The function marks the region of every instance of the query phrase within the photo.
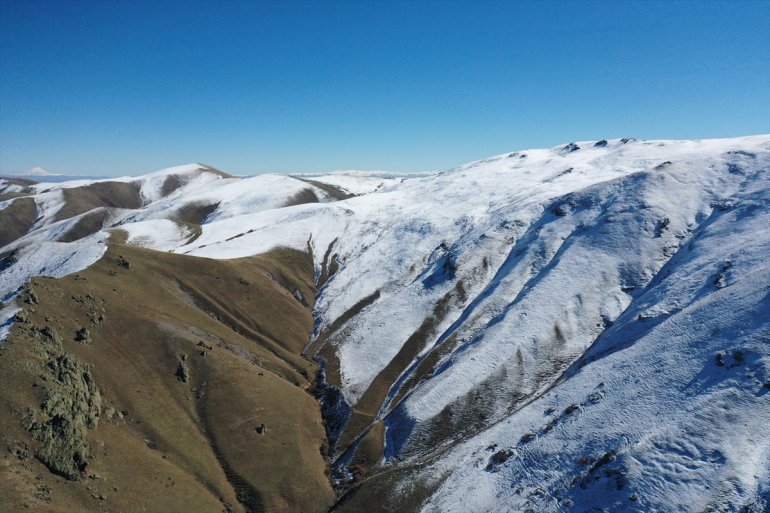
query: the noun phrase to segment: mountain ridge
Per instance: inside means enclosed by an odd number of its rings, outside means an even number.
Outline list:
[[[640,141],[632,139],[589,141],[502,154],[427,176],[392,179],[359,174],[312,178],[264,175],[239,180],[195,164],[121,181],[95,193],[92,183],[33,188],[0,204],[0,218],[16,203],[33,201],[38,213],[28,231],[0,249],[4,324],[18,311],[10,302],[33,274],[64,276],[81,271],[100,259],[119,232],[125,244],[225,262],[287,247],[309,254],[316,284],[312,330],[302,352],[323,369],[315,390],[325,416],[332,479],[340,497],[333,510],[353,511],[374,500],[386,508],[428,511],[561,511],[608,507],[616,511],[645,511],[658,508],[680,511],[760,511],[768,505],[770,440],[757,434],[770,417],[770,327],[762,313],[768,311],[770,227],[770,135],[697,141]],[[625,417],[627,411],[645,412],[637,426]],[[114,195],[129,186],[134,189],[121,204]],[[754,454],[749,471],[738,462],[748,453]],[[691,403],[716,418],[712,424]],[[83,237],[62,242],[75,229]]]

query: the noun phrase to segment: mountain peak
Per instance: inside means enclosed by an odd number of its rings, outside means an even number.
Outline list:
[[[36,166],[29,169],[23,173],[21,173],[21,176],[56,176],[56,173],[51,173],[45,169],[39,166]]]

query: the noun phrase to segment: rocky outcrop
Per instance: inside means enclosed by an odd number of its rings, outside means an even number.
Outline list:
[[[46,373],[42,376],[44,389],[42,401],[37,409],[31,408],[24,419],[24,426],[41,445],[35,452],[35,457],[55,473],[72,480],[82,477],[88,465],[89,448],[86,438],[87,431],[97,426],[101,410],[101,396],[90,369],[76,357],[63,351],[60,338],[53,328],[47,327],[41,330],[33,328],[33,337],[40,341],[41,348],[49,357],[45,365]]]

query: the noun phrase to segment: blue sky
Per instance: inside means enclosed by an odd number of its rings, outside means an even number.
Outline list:
[[[506,151],[584,140],[629,136],[641,138],[695,138],[726,137],[770,132],[770,5],[769,1],[561,2],[76,2],[1,1],[0,6],[0,172],[10,175],[39,165],[55,173],[106,175],[143,173],[186,162],[204,162],[233,173],[326,171],[335,169],[438,170]]]

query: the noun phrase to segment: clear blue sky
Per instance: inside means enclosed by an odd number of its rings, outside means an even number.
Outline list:
[[[770,0],[628,2],[286,2],[45,2],[0,0],[0,173],[17,173],[38,165],[58,174],[138,174],[181,163],[204,162],[233,173],[326,171],[335,169],[438,170],[509,150],[548,146],[575,140],[634,136],[640,138],[695,138],[726,137],[770,132]]]

